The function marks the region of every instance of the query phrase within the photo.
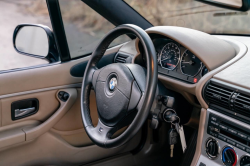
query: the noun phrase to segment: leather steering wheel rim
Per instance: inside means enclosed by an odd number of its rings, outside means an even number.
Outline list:
[[[100,42],[91,56],[86,67],[83,79],[81,93],[81,113],[84,126],[86,132],[91,140],[97,145],[101,147],[107,148],[111,148],[118,147],[124,144],[132,138],[140,129],[144,123],[147,118],[153,102],[155,95],[158,78],[157,61],[156,53],[155,48],[150,37],[144,30],[139,27],[135,25],[128,24],[124,24],[117,27],[110,31]],[[136,83],[141,91],[141,97],[138,104],[135,106],[136,112],[131,123],[130,123],[128,127],[122,134],[115,138],[111,139],[109,132],[118,130],[118,128],[113,126],[108,123],[104,123],[104,120],[99,119],[98,124],[96,127],[93,126],[90,115],[89,102],[89,97],[91,88],[94,84],[94,88],[95,87],[103,82],[96,80],[93,83],[93,79],[98,79],[98,74],[103,73],[102,70],[97,68],[96,66],[99,61],[102,57],[110,44],[113,40],[119,36],[126,34],[132,34],[139,38],[143,47],[146,56],[147,66],[146,72],[144,77],[143,71],[139,65],[133,64],[129,65],[121,64],[115,64],[105,68],[110,71],[114,70],[118,70],[118,68],[122,68],[122,70],[130,71],[127,77],[138,77],[132,82]],[[100,117],[100,112],[98,112]]]

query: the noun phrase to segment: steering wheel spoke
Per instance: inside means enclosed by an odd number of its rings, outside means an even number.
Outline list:
[[[111,127],[107,126],[100,121],[100,119],[98,119],[98,123],[96,127],[90,126],[86,128],[87,131],[91,133],[90,137],[92,141],[96,143],[98,145],[102,147],[106,147],[106,142],[110,140],[112,135],[117,131],[117,128],[115,127]]]

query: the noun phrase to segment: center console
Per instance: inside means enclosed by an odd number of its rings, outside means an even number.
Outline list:
[[[215,80],[213,80],[208,83],[204,89],[203,96],[209,105],[209,109],[207,109],[206,118],[204,129],[204,132],[202,140],[201,155],[198,161],[197,166],[217,166],[221,165],[232,166],[250,166],[250,121],[248,120],[250,117],[250,96],[248,91],[219,82]]]
[[[206,131],[204,133],[202,144],[202,149],[200,158],[196,166],[220,166],[218,165],[246,166],[250,165],[250,131],[246,128],[250,128],[250,125],[249,125],[213,110],[209,109],[207,111],[205,126]]]

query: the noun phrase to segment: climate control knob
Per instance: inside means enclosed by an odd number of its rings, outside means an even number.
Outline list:
[[[219,148],[218,144],[216,140],[212,138],[209,138],[206,142],[206,152],[207,154],[210,159],[214,159],[218,156],[219,152]]]
[[[237,157],[236,153],[234,149],[230,147],[225,147],[222,152],[222,161],[225,165],[236,166],[237,161]]]
[[[240,161],[240,166],[250,166],[250,156],[243,156]]]

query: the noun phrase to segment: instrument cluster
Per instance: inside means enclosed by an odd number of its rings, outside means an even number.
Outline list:
[[[201,77],[205,75],[208,71],[204,64],[190,51],[178,43],[170,39],[164,38],[155,38],[157,39],[153,39],[153,43],[154,43],[158,60],[158,69],[159,73],[173,77],[189,83],[197,83],[200,79]]]

